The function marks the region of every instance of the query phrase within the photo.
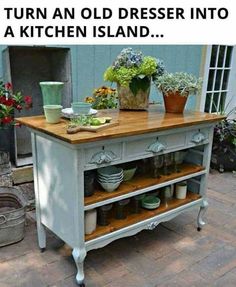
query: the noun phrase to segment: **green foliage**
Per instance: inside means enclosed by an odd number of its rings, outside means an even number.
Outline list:
[[[178,72],[176,73],[165,73],[161,76],[156,79],[155,82],[156,87],[161,91],[165,93],[168,92],[178,92],[183,96],[188,96],[188,94],[197,94],[197,93],[201,88],[202,82],[201,78],[197,78],[193,75],[182,72]]]
[[[123,49],[117,57],[112,65],[108,67],[104,73],[104,80],[107,81],[119,83],[118,84],[123,87],[130,87],[132,91],[135,89],[132,82],[134,78],[144,90],[148,89],[146,87],[147,79],[141,82],[141,79],[147,78],[151,79],[152,78],[154,79],[164,73],[164,67],[163,62],[158,59],[154,57],[148,56],[143,56],[142,52],[138,51],[135,51],[131,48]]]
[[[143,77],[148,76],[152,77],[151,76],[156,73],[157,66],[155,58],[154,58],[147,56],[145,56],[142,63],[139,67],[131,67],[129,68],[125,67],[121,67],[117,69],[116,69],[111,66],[105,71],[104,76],[104,80],[107,81],[115,82],[120,84],[121,86],[128,87],[134,77],[143,76]]]
[[[150,86],[150,78],[146,76],[147,77],[142,78],[138,77],[133,78],[130,84],[129,85],[130,89],[134,95],[136,95],[140,89],[141,90],[145,92],[146,91],[147,91]]]

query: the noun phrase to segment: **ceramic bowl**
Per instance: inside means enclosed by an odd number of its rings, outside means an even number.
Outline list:
[[[98,182],[107,183],[115,183],[120,182],[120,184],[123,180],[123,178],[111,179],[102,179],[98,177],[97,181],[98,179]]]
[[[99,175],[106,177],[114,177],[116,178],[118,176],[123,175],[123,170],[122,168],[118,168],[114,166],[107,166],[109,167],[99,168],[97,171]]]
[[[124,177],[123,179],[124,181],[128,181],[132,179],[137,169],[137,167],[133,167],[135,168],[128,169],[124,169],[123,172]]]
[[[98,179],[101,181],[109,182],[112,181],[110,182],[116,181],[123,180],[123,175],[121,175],[114,177],[98,175]]]
[[[72,105],[71,106],[74,114],[76,115],[80,115],[85,114],[85,115],[89,114],[90,110],[92,105],[90,103],[80,102],[74,102],[70,104]]]
[[[159,207],[160,205],[160,199],[158,197],[150,195],[146,195],[148,196],[144,196],[146,197],[142,199],[142,207],[143,207],[147,209],[155,209]]]
[[[103,188],[105,190],[108,192],[112,192],[118,188],[121,182],[111,183],[99,182],[100,184]]]

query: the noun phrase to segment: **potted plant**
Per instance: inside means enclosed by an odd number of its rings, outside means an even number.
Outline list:
[[[12,127],[16,124],[15,120],[15,116],[16,112],[19,112],[23,109],[29,109],[32,105],[32,100],[31,96],[23,96],[20,91],[13,93],[13,89],[11,83],[3,83],[3,81],[0,81],[0,139],[1,137],[0,144],[0,150],[3,151],[10,152],[11,143],[13,136],[13,131]]]
[[[119,105],[120,109],[137,110],[142,110],[148,108],[149,102],[150,85],[152,80],[163,74],[164,68],[162,61],[150,56],[144,56],[141,51],[136,51],[131,48],[124,48],[120,53],[115,60],[112,65],[108,67],[104,74],[104,81],[117,82],[117,88],[119,101]]]
[[[236,171],[236,119],[229,117],[236,112],[236,106],[227,114],[225,114],[225,111],[220,112],[220,114],[225,115],[225,119],[224,119],[217,124],[214,129],[213,140],[212,150],[211,163],[211,167],[217,169],[221,172],[224,172],[224,170],[231,171]],[[226,108],[230,105],[230,101],[226,107]]]
[[[101,86],[93,91],[93,96],[90,96],[85,98],[85,102],[90,103],[92,104],[92,108],[97,109],[113,109],[117,108],[118,104],[117,92],[116,89],[109,87],[105,86]]]
[[[187,99],[190,94],[196,95],[201,88],[202,81],[201,78],[197,78],[193,75],[187,73],[181,72],[177,72],[175,73],[164,73],[161,77],[156,78],[155,83],[158,90],[162,92],[164,99],[164,103],[166,112],[173,113],[182,113],[184,109]]]

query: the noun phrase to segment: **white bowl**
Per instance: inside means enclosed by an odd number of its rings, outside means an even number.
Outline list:
[[[122,176],[112,177],[104,177],[99,175],[98,178],[98,180],[105,182],[110,182],[123,181],[123,176],[121,175]]]
[[[98,179],[96,180],[100,183],[106,183],[110,184],[108,183],[115,184],[119,182],[120,184],[123,180],[124,179],[110,180],[104,180]]]
[[[115,190],[119,187],[120,183],[121,182],[113,183],[109,183],[99,182],[100,184],[103,188],[105,190],[109,192],[111,192]]]
[[[122,168],[118,168],[114,166],[107,166],[109,167],[99,168],[97,171],[99,175],[106,176],[114,177],[115,175],[115,177],[120,175],[123,174],[123,170]]]

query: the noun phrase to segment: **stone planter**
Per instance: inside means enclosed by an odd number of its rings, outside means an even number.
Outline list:
[[[119,101],[119,108],[123,110],[144,110],[148,108],[149,106],[149,101],[150,87],[150,83],[149,86],[146,90],[139,89],[136,94],[133,93],[129,87],[124,87],[119,85],[121,84],[117,84],[118,97]]]

